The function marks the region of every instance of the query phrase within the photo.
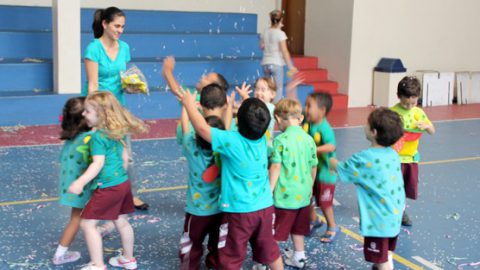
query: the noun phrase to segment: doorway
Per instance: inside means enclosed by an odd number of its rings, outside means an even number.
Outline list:
[[[287,43],[289,50],[292,55],[304,55],[305,24],[305,14],[306,0],[282,0],[282,9],[285,13],[284,20],[284,30],[287,35],[288,39]]]

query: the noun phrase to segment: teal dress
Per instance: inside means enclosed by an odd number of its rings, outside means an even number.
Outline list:
[[[63,205],[78,208],[83,208],[90,198],[92,194],[93,190],[91,190],[91,184],[87,184],[84,188],[83,192],[79,195],[73,194],[67,192],[68,188],[71,184],[74,181],[85,172],[91,162],[89,142],[91,140],[92,132],[85,132],[76,136],[74,139],[65,141],[63,148],[60,155],[60,160],[59,195],[59,203]]]
[[[119,39],[119,50],[116,58],[112,60],[107,54],[100,40],[95,38],[87,47],[84,54],[84,58],[92,61],[98,64],[98,91],[109,91],[116,96],[117,100],[123,105],[125,105],[125,100],[121,84],[120,71],[126,71],[127,64],[131,59],[129,45]],[[88,93],[88,81],[82,89],[82,96],[86,96]]]

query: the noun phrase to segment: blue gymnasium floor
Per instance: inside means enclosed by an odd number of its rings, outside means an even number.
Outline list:
[[[410,201],[408,211],[414,222],[413,227],[402,229],[396,250],[395,269],[480,269],[480,238],[479,197],[480,183],[480,120],[471,120],[436,122],[437,134],[433,136],[424,135],[420,147],[423,162],[420,167],[420,199],[414,202]],[[77,262],[56,267],[50,261],[69,215],[70,208],[60,206],[56,201],[57,191],[57,159],[61,145],[40,145],[25,147],[0,147],[0,161],[2,190],[0,204],[0,269],[77,269],[88,261],[88,254],[82,233],[78,235],[71,249],[81,251],[83,257]],[[147,212],[137,212],[130,218],[136,234],[135,254],[139,263],[139,269],[178,269],[177,248],[183,223],[186,176],[186,162],[173,138],[134,141],[134,147],[139,186],[142,190],[141,197],[152,206]],[[354,187],[340,183],[337,188],[336,199],[340,204],[335,207],[337,221],[343,229],[334,244],[321,244],[318,237],[324,228],[320,229],[316,236],[305,241],[310,263],[308,269],[371,269],[364,261],[356,218],[358,215]],[[368,146],[361,127],[335,129],[338,146],[338,157],[343,160],[351,154]],[[121,246],[118,235],[114,233],[104,240],[105,260],[118,251]],[[245,261],[244,269],[250,269],[252,263],[250,258]]]

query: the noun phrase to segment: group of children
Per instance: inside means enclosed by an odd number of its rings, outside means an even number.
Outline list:
[[[365,257],[377,269],[393,269],[391,254],[395,247],[401,224],[412,225],[405,213],[405,196],[415,200],[418,195],[418,142],[424,131],[433,134],[436,130],[423,111],[415,105],[421,90],[419,82],[415,77],[405,77],[398,85],[399,104],[390,109],[380,108],[370,113],[365,130],[366,137],[371,143],[371,147],[355,154],[344,162],[338,162],[335,153],[337,147],[334,132],[326,118],[332,107],[332,97],[326,93],[312,93],[307,98],[304,110],[296,99],[285,98],[273,105],[276,86],[271,78],[259,78],[255,84],[254,97],[250,97],[250,87],[244,84],[228,95],[229,84],[219,73],[211,73],[201,78],[193,92],[180,86],[173,76],[175,61],[171,56],[164,60],[163,74],[172,92],[181,101],[182,111],[176,137],[187,160],[189,170],[184,225],[179,251],[181,269],[200,269],[204,240],[208,236],[206,263],[207,269],[241,269],[250,243],[256,269],[283,269],[283,264],[303,269],[307,263],[304,241],[304,236],[311,236],[322,224],[315,210],[315,204],[322,210],[327,224],[325,232],[320,238],[321,242],[329,243],[335,240],[340,230],[334,219],[333,204],[337,174],[342,181],[356,184]],[[94,92],[85,98],[72,98],[66,104],[63,111],[61,139],[66,140],[61,154],[60,203],[72,207],[71,219],[65,230],[53,259],[55,265],[78,260],[81,254],[67,250],[79,228],[84,231],[91,260],[82,270],[106,269],[103,259],[101,234],[97,228],[99,220],[112,220],[121,237],[124,253],[109,260],[110,265],[127,269],[137,269],[137,263],[133,254],[134,234],[126,216],[133,211],[131,187],[126,172],[128,164],[128,153],[125,147],[125,136],[146,131],[145,125],[123,108],[110,92]],[[277,242],[287,241],[290,235],[294,250],[285,250],[283,259]],[[301,79],[294,79],[287,87],[287,92],[301,83]],[[275,137],[273,129],[275,122],[281,133]],[[240,106],[235,105],[236,92],[240,97]]]

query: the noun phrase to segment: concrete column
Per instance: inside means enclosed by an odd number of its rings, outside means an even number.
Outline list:
[[[81,40],[80,17],[80,0],[52,0],[53,32],[53,45],[54,91],[59,94],[76,93],[80,93],[81,89],[81,50],[80,44]]]

